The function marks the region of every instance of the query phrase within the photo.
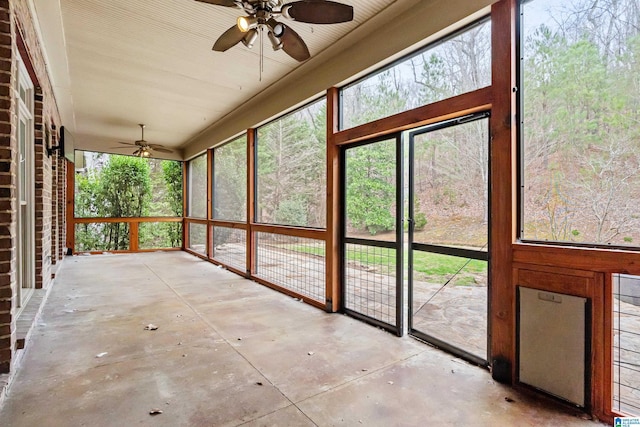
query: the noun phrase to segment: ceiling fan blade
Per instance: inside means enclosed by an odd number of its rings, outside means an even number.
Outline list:
[[[233,0],[195,0],[197,1],[214,5],[229,7],[233,7],[237,6],[236,2]]]
[[[149,148],[150,148],[155,151],[166,153],[173,153],[173,150],[166,148],[160,145],[154,144],[149,144]]]
[[[287,4],[283,9],[285,11],[285,15],[296,21],[317,24],[332,24],[352,21],[354,16],[354,11],[352,6],[330,1],[318,1],[302,0]]]
[[[222,34],[215,43],[213,47],[214,51],[224,52],[234,46],[238,43],[244,38],[245,34],[235,25]]]
[[[284,33],[280,38],[283,44],[282,49],[289,55],[293,58],[300,62],[305,61],[310,58],[310,53],[307,46],[300,36],[291,28],[283,24],[284,28]]]
[[[134,146],[138,144],[136,144],[131,142],[127,142],[117,141],[118,144],[128,145],[130,146]],[[120,147],[118,148],[122,148],[124,147]]]

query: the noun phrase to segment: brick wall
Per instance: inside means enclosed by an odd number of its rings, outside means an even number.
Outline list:
[[[50,249],[51,261],[51,265],[55,265],[58,260],[58,255],[57,248],[59,239],[58,222],[58,194],[57,190],[58,184],[57,177],[58,159],[58,155],[54,154],[51,167],[52,172],[51,189],[51,245]],[[51,145],[56,145],[49,130],[44,138],[48,138]]]
[[[12,88],[13,78],[13,64],[11,22],[8,0],[0,0],[0,175],[0,267],[0,323],[0,373],[9,371],[11,359],[11,352],[14,347],[15,339],[15,323],[12,316],[16,295],[15,269],[16,263],[15,233],[17,220],[15,195],[16,185],[15,178],[16,166],[16,143],[13,133],[15,127],[13,123],[13,92]]]
[[[57,190],[58,204],[57,208],[58,212],[57,218],[58,224],[58,231],[57,256],[58,260],[61,260],[65,254],[66,238],[66,210],[67,180],[67,167],[74,167],[69,165],[63,155],[58,157],[57,178]]]
[[[52,254],[61,252],[56,247],[56,241],[64,240],[64,236],[52,238],[52,231],[63,231],[64,227],[52,227],[54,220],[53,209],[59,212],[59,207],[52,205],[52,192],[54,188],[59,192],[64,186],[65,175],[60,182],[54,182],[62,177],[58,171],[54,172],[53,164],[59,161],[56,156],[50,158],[47,154],[46,128],[51,132],[60,127],[60,119],[41,48],[27,0],[0,0],[0,373],[10,372],[15,347],[15,330],[17,307],[17,284],[16,271],[18,254],[16,246],[17,220],[16,190],[17,186],[17,149],[16,134],[17,118],[13,96],[13,88],[17,77],[16,52],[20,52],[34,84],[34,123],[35,181],[33,190],[35,195],[35,244],[34,250],[36,266],[36,288],[47,288],[51,283],[51,272]],[[64,218],[57,217],[55,221],[64,225]],[[64,202],[65,193],[59,201]]]

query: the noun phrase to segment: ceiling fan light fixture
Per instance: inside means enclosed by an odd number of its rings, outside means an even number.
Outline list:
[[[335,24],[352,21],[354,17],[353,6],[330,0],[294,0],[285,4],[286,0],[196,0],[198,1],[226,7],[236,7],[244,10],[245,15],[237,18],[236,24],[224,32],[216,41],[213,47],[213,51],[224,52],[241,42],[250,48],[252,44],[252,37],[246,34],[252,30],[261,31],[266,30],[274,50],[282,50],[292,58],[300,62],[308,60],[311,56],[308,48],[301,36],[289,26],[279,23],[275,18],[282,17],[303,23],[316,24]],[[261,55],[261,68],[264,64],[262,53],[262,33],[260,33]]]
[[[276,51],[282,49],[283,45],[283,43],[281,39],[271,31],[268,32],[268,37],[271,41],[273,50]]]
[[[267,21],[267,23],[269,28],[274,35],[278,38],[282,37],[284,35],[285,29],[285,25],[279,22],[272,18]]]
[[[139,157],[143,158],[147,158],[151,156],[151,154],[148,148],[146,147],[142,147],[135,151],[134,151],[133,155]]]
[[[248,48],[252,48],[254,44],[258,37],[258,32],[256,29],[252,29],[247,32],[242,41],[244,45]]]
[[[255,29],[258,25],[258,20],[256,17],[244,16],[240,16],[237,20],[237,26],[240,31],[244,33],[246,33],[250,30]]]

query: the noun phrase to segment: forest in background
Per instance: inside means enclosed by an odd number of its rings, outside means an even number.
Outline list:
[[[178,161],[163,160],[101,153],[82,152],[85,167],[75,172],[75,216],[81,218],[171,217],[182,217],[182,163]],[[127,223],[93,223],[91,224],[76,224],[75,251],[110,250],[129,250],[129,227]],[[163,248],[180,247],[182,243],[182,223],[141,223],[139,227],[139,248]]]
[[[640,8],[638,0],[589,0],[567,1],[533,0],[523,5],[523,69],[524,73],[522,129],[522,236],[526,239],[636,246],[640,240],[640,152],[638,108],[640,104]],[[415,151],[415,214],[420,241],[443,244],[465,244],[479,248],[487,244],[489,131],[484,120],[421,135]],[[342,90],[342,130],[489,85],[491,81],[490,21],[481,22],[399,63]],[[325,104],[324,99],[257,129],[257,222],[322,228],[326,226]],[[395,154],[386,144],[374,144],[366,150],[347,150],[346,190],[347,228],[355,234],[384,235],[395,229]],[[214,150],[214,219],[246,222],[246,139],[242,137]],[[202,218],[206,216],[206,156],[190,161],[189,216]]]
[[[524,5],[524,187],[524,238],[622,245],[640,245],[640,125],[640,1],[634,0],[538,1]]]

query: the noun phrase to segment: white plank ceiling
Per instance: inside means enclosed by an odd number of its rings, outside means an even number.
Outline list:
[[[284,79],[296,68],[306,66],[292,59],[282,51],[274,52],[265,36],[264,45],[264,70],[260,81],[259,62],[259,42],[250,50],[240,44],[223,53],[211,51],[214,42],[243,12],[239,9],[215,6],[190,0],[33,0],[56,94],[65,125],[74,132],[76,148],[128,154],[132,150],[117,141],[134,141],[140,137],[138,123],[146,123],[145,140],[176,149],[176,156],[180,158],[180,149],[194,137],[279,80]],[[416,3],[410,0],[340,0],[354,7],[355,17],[354,22],[330,25],[315,25],[286,21],[307,43],[313,59],[321,52],[330,50],[337,41],[349,38],[357,28],[373,18],[380,19],[387,12],[389,20],[398,8],[388,7],[397,3]]]

